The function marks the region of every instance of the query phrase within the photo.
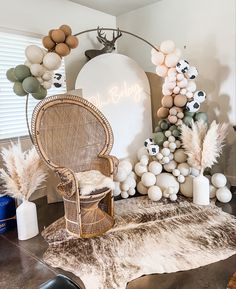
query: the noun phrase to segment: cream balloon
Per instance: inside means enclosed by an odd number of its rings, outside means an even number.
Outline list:
[[[223,188],[219,188],[216,192],[216,196],[218,200],[219,201],[223,203],[228,203],[232,198],[232,194],[230,190],[226,187],[221,187]]]
[[[57,70],[61,65],[61,59],[60,57],[57,53],[51,52],[47,53],[43,58],[43,65],[44,65],[46,69],[51,70]]]
[[[180,184],[180,190],[181,194],[185,196],[185,197],[189,197],[189,198],[193,197],[193,181],[194,177],[190,175],[185,177],[185,182]]]
[[[148,171],[147,168],[148,167],[143,165],[139,162],[135,165],[134,170],[137,175],[137,176],[141,177],[144,173]]]
[[[153,186],[149,188],[148,191],[148,195],[149,199],[151,199],[153,201],[159,201],[162,197],[162,192],[160,188],[161,187],[155,186]]]
[[[144,186],[142,182],[140,181],[137,185],[137,190],[140,194],[145,195],[148,193],[148,188]]]
[[[44,53],[43,50],[39,47],[35,45],[30,45],[28,46],[27,46],[25,50],[25,54],[29,62],[33,64],[38,64],[42,63],[44,57]]]
[[[45,70],[45,69],[42,65],[38,64],[32,64],[30,67],[30,71],[32,75],[36,77],[40,77],[44,74]]]
[[[154,173],[152,174],[157,175],[161,173],[162,171],[162,166],[159,162],[155,161],[153,161],[149,164],[148,168],[149,172]]]
[[[176,179],[172,174],[168,173],[162,173],[158,175],[157,174],[156,181],[156,185],[160,187],[162,191],[166,190],[167,188],[172,187],[174,188],[174,193],[178,193],[179,189],[179,184]]]
[[[141,180],[144,185],[144,186],[148,187],[153,186],[156,182],[156,178],[154,174],[150,172],[147,172],[143,174],[141,178]]]
[[[227,180],[225,176],[226,175],[224,175],[221,173],[215,173],[211,178],[211,182],[215,187],[220,188],[225,187],[227,182]]]
[[[183,163],[187,161],[187,156],[184,151],[183,149],[179,149],[175,151],[174,156],[174,160],[178,163]]]

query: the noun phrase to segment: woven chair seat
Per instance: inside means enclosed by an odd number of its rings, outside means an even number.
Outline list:
[[[42,157],[46,164],[58,174],[61,180],[57,187],[57,191],[62,195],[64,203],[66,226],[69,233],[86,238],[101,235],[112,227],[114,223],[113,194],[112,189],[104,188],[95,189],[88,195],[81,195],[76,173],[94,170],[101,172],[105,177],[113,178],[114,173],[117,168],[118,162],[116,158],[109,155],[113,144],[113,134],[109,123],[102,113],[92,104],[81,97],[69,95],[59,95],[45,98],[38,104],[34,110],[32,118],[32,132],[35,145],[37,150]]]

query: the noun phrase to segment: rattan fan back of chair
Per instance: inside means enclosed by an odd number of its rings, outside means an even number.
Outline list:
[[[56,95],[43,100],[35,107],[32,118],[32,133],[36,148],[47,163],[52,168],[65,167],[71,169],[76,172],[97,169],[108,175],[110,173],[102,168],[100,156],[109,155],[113,144],[113,135],[110,125],[104,115],[92,104],[81,97],[69,95]]]

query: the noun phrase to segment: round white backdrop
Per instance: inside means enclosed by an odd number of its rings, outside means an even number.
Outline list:
[[[83,97],[93,103],[97,108],[101,110],[110,123],[114,134],[114,144],[111,154],[119,158],[129,158],[133,161],[136,157],[136,152],[143,144],[145,139],[151,137],[152,133],[151,100],[149,82],[145,73],[141,67],[133,60],[125,55],[117,54],[104,54],[94,58],[85,64],[79,73],[77,77],[75,88],[80,89],[81,87]]]

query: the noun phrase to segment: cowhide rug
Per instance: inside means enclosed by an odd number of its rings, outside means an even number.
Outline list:
[[[191,269],[221,260],[229,257],[236,253],[236,218],[224,212],[213,204],[206,207],[197,206],[180,197],[177,203],[170,203],[166,200],[156,203],[149,200],[145,197],[139,197],[115,202],[116,222],[115,226],[103,236],[90,239],[81,239],[70,236],[65,229],[64,218],[60,219],[44,230],[43,236],[49,244],[49,247],[44,255],[45,262],[54,267],[59,267],[80,277],[87,289],[124,289],[128,282],[145,274],[160,273],[165,273]]]

